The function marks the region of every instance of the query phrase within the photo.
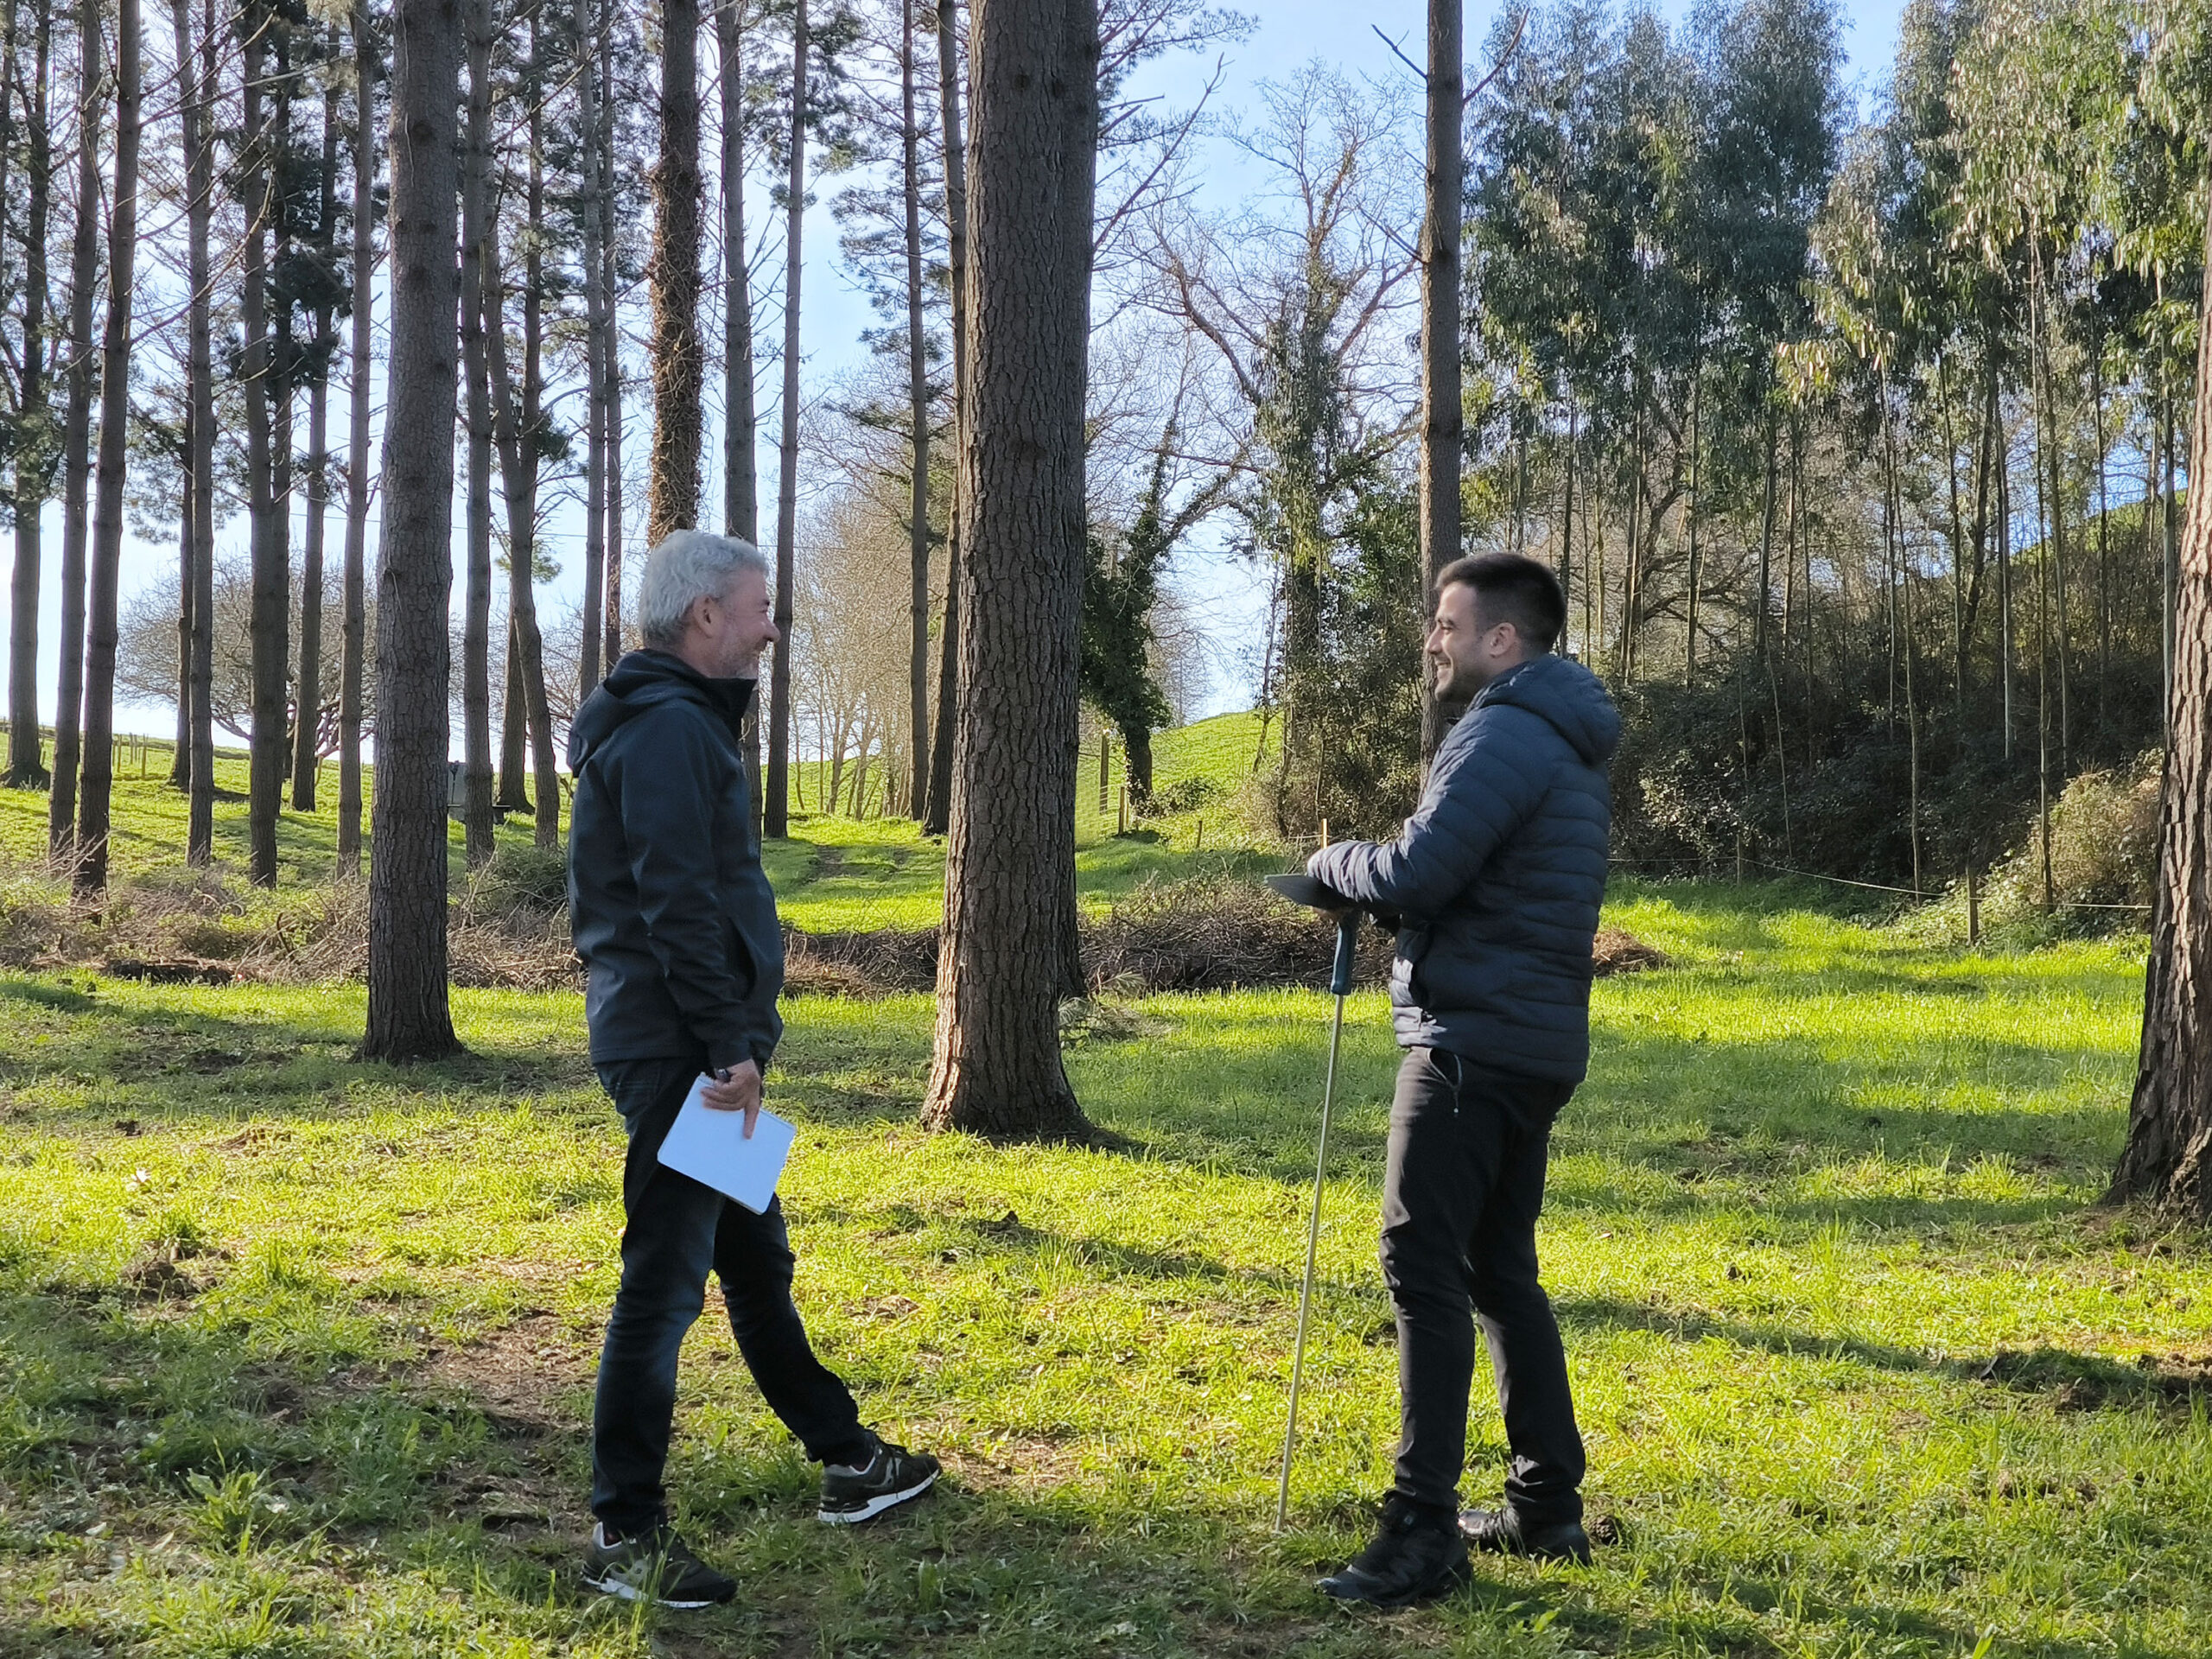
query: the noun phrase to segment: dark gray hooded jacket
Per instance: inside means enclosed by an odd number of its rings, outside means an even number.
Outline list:
[[[1549,653],[1519,664],[1484,688],[1439,747],[1421,804],[1395,842],[1340,842],[1314,855],[1308,873],[1363,906],[1395,915],[1401,922],[1390,995],[1399,1044],[1440,1048],[1512,1073],[1552,1081],[1579,1083],[1586,1073],[1592,949],[1605,882],[1611,820],[1606,766],[1620,736],[1619,715],[1597,677],[1578,664]]]
[[[579,710],[570,729],[569,760],[575,781],[569,846],[569,892],[574,941],[588,970],[587,1014],[593,1061],[700,1056],[714,1069],[755,1059],[765,1070],[781,1033],[776,1003],[785,969],[781,932],[752,819],[740,730],[755,683],[708,680],[676,657],[652,650],[626,653]]]

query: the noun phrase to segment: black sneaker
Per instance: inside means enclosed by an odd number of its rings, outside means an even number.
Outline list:
[[[853,1524],[867,1521],[928,1491],[940,1475],[940,1465],[935,1458],[876,1438],[873,1457],[865,1465],[824,1465],[818,1519],[827,1524]]]
[[[1376,1536],[1359,1555],[1336,1573],[1318,1580],[1316,1587],[1331,1599],[1388,1609],[1402,1608],[1443,1596],[1471,1579],[1466,1545],[1446,1514],[1419,1510],[1395,1494],[1385,1500]]]
[[[1510,1505],[1496,1510],[1477,1510],[1463,1512],[1459,1518],[1459,1533],[1471,1547],[1487,1552],[1569,1561],[1583,1566],[1591,1563],[1592,1547],[1589,1535],[1578,1520],[1526,1527]]]
[[[675,1610],[696,1610],[735,1599],[736,1581],[701,1562],[672,1528],[664,1525],[632,1537],[610,1539],[603,1523],[595,1527],[588,1549],[585,1583],[591,1587],[626,1600],[641,1601]]]

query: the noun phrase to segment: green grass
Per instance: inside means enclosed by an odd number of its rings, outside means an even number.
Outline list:
[[[1589,1570],[1483,1561],[1473,1589],[1435,1608],[1377,1619],[1325,1608],[1306,1585],[1357,1545],[1395,1430],[1395,1353],[1374,1249],[1390,1049],[1377,996],[1353,1001],[1290,1532],[1269,1531],[1328,1003],[1306,992],[1155,999],[1095,1009],[1071,1033],[1071,1076],[1121,1150],[1003,1149],[912,1128],[930,1050],[928,1001],[797,1000],[772,1090],[804,1129],[785,1185],[810,1328],[877,1423],[946,1458],[948,1482],[909,1513],[851,1533],[811,1522],[810,1476],[710,1317],[687,1344],[673,1484],[686,1530],[744,1586],[734,1609],[658,1619],[580,1592],[591,1363],[615,1271],[620,1137],[584,1063],[575,997],[460,994],[468,1059],[407,1072],[351,1063],[360,991],[181,988],[70,977],[0,981],[0,1655],[1454,1655],[1968,1656],[2201,1656],[2212,1620],[2212,1421],[2179,1381],[2212,1361],[2212,1271],[2198,1239],[2092,1208],[2121,1138],[2140,982],[2139,947],[2103,944],[1988,957],[1935,948],[1750,891],[1622,885],[1608,916],[1669,950],[1675,966],[1599,987],[1593,1076],[1561,1121],[1542,1243],[1592,1452],[1591,1503],[1615,1540]],[[1487,1383],[1478,1382],[1468,1493],[1495,1492],[1504,1453]]]

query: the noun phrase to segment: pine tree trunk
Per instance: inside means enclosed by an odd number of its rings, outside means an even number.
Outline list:
[[[109,295],[101,356],[102,400],[97,493],[89,585],[89,636],[86,667],[86,753],[74,885],[79,893],[104,893],[107,883],[112,778],[112,722],[129,421],[129,391],[136,257],[141,118],[143,28],[139,0],[118,0],[117,141],[111,204],[108,267]]]
[[[1445,568],[1460,556],[1462,530],[1460,486],[1464,423],[1459,335],[1465,105],[1462,0],[1427,0],[1427,33],[1426,202],[1421,246],[1421,379],[1422,430],[1417,479],[1425,609]],[[1431,676],[1421,676],[1421,760],[1424,772],[1444,734],[1443,716]]]
[[[968,394],[966,191],[957,0],[937,0],[937,23],[953,343],[952,442],[956,460],[965,453],[966,400]],[[947,569],[931,771],[923,829],[928,835],[944,836],[950,823],[953,748],[958,693],[961,565],[960,466],[955,465],[952,503],[947,526]]]
[[[910,739],[909,811],[916,818],[922,817],[930,774],[929,652],[929,400],[923,314],[918,124],[917,117],[913,0],[902,0],[900,48],[905,224],[908,313],[911,480],[909,510],[910,595],[909,688]]]
[[[195,443],[189,368],[188,365],[181,440],[178,455],[181,472],[179,525],[175,703],[172,763],[168,782],[172,788],[188,792],[191,777],[190,717],[194,591],[195,500],[193,461]],[[188,77],[190,59],[187,57],[183,74]],[[190,140],[187,134],[183,146],[188,150]]]
[[[606,0],[600,9],[599,57],[601,86],[609,92],[602,105],[599,140],[601,286],[607,323],[602,371],[607,410],[606,444],[606,526],[603,540],[603,664],[609,672],[623,652],[622,593],[626,549],[622,368],[618,306],[619,289],[614,219],[614,131],[613,110],[614,0]]]
[[[722,228],[724,279],[724,533],[756,544],[759,538],[753,349],[743,194],[747,177],[744,47],[745,0],[727,0],[714,10],[720,67]],[[757,696],[748,706],[742,726],[749,811],[757,831],[762,807],[761,705]]]
[[[696,66],[700,18],[698,0],[661,0],[662,78],[660,149],[652,176],[656,213],[656,242],[648,269],[653,306],[654,428],[648,492],[648,542],[656,543],[671,531],[697,526],[704,359],[698,332],[701,181],[699,114]]]
[[[577,702],[580,705],[603,677],[601,648],[604,614],[606,446],[605,359],[607,317],[601,289],[599,251],[601,179],[598,144],[598,88],[592,60],[594,38],[591,0],[574,0],[572,20],[578,54],[575,78],[580,139],[578,213],[582,236],[580,283],[586,302],[585,372],[587,414],[583,574]]]
[[[786,261],[774,615],[779,639],[770,665],[769,722],[763,818],[764,834],[779,838],[788,834],[791,703],[791,638],[794,606],[794,572],[799,382],[799,340],[808,56],[807,0],[795,0],[792,19],[793,50],[786,215]]]
[[[326,360],[310,388],[307,520],[303,555],[290,804],[296,811],[315,811],[320,754],[323,629],[322,599],[326,518],[329,491],[327,412],[330,372]],[[326,87],[323,104],[322,168],[319,227],[322,255],[327,258],[334,250],[338,148],[337,92]],[[332,309],[325,304],[315,312],[318,343],[331,338],[333,327]]]
[[[367,0],[354,0],[351,16],[357,92],[353,158],[353,263],[347,519],[345,554],[340,727],[340,804],[336,844],[340,874],[358,876],[360,866],[362,803],[361,738],[365,636],[365,576],[374,283],[373,190],[378,166],[372,116],[378,66]]]
[[[98,277],[100,183],[99,161],[102,42],[98,0],[79,0],[78,16],[79,66],[78,139],[79,152],[67,367],[67,401],[63,438],[64,516],[60,571],[61,604],[54,754],[49,802],[49,858],[73,868],[84,677],[86,562],[90,528],[91,418],[94,357],[92,326]]]
[[[491,499],[493,431],[480,294],[487,227],[493,209],[490,171],[491,60],[495,29],[491,0],[463,0],[469,86],[461,168],[459,344],[466,390],[467,465],[462,659],[464,844],[468,866],[478,868],[490,860],[495,850],[496,806],[493,773],[489,641],[493,568]]]
[[[493,409],[507,517],[509,557],[508,730],[511,740],[526,738],[532,761],[534,844],[542,849],[558,849],[561,798],[543,671],[543,645],[534,601],[537,500],[536,451],[526,439],[538,429],[538,341],[534,270],[525,281],[524,381],[518,406],[512,380],[499,306],[503,289],[497,224],[486,226],[482,295]],[[542,213],[542,191],[534,175],[530,194],[533,221]]]
[[[450,555],[458,304],[456,126],[462,14],[455,0],[395,0],[390,211],[391,308],[377,628],[376,791],[371,874],[367,1022],[361,1053],[365,1059],[407,1060],[442,1056],[458,1050],[448,1009],[447,780]]]
[[[2212,491],[2196,486],[2212,476],[2212,287],[2207,288],[2202,313],[2185,529],[2179,556],[2173,681],[2168,705],[2171,735],[2160,810],[2160,881],[2146,976],[2146,995],[2139,1071],[2131,1106],[2128,1137],[2109,1196],[2155,1199],[2202,1221],[2212,1219]],[[2212,252],[2212,202],[2208,202],[2204,245]]]
[[[278,190],[270,151],[275,136],[264,111],[267,74],[266,29],[257,16],[247,40],[243,70],[245,143],[249,167],[244,195],[249,213],[241,306],[251,559],[251,638],[252,690],[249,792],[249,874],[256,884],[273,887],[276,880],[276,829],[287,732],[287,633],[288,537],[283,497],[276,482],[270,387],[283,368],[272,357],[269,321],[269,239],[278,219]]]
[[[44,761],[37,689],[39,613],[43,551],[41,520],[49,480],[51,423],[47,375],[51,362],[45,338],[48,275],[46,242],[49,214],[52,163],[49,119],[53,6],[50,0],[36,0],[38,13],[26,149],[23,302],[17,413],[21,427],[15,459],[15,560],[11,586],[8,787],[41,788],[49,781]]]
[[[1098,17],[1094,0],[979,0],[972,24],[976,166],[968,208],[972,391],[962,454],[967,627],[963,634],[933,1070],[922,1120],[929,1126],[1007,1136],[1082,1136],[1089,1130],[1060,1062],[1056,1010],[1071,941],[1057,920],[1071,901],[1077,749],[1077,648],[1085,530],[1084,427],[1090,261],[1097,124]]]

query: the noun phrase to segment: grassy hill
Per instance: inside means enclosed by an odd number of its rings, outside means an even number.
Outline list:
[[[1131,836],[1116,836],[1122,756],[1116,744],[1109,776],[1109,810],[1098,810],[1095,747],[1077,796],[1078,891],[1086,905],[1099,909],[1147,879],[1280,868],[1280,855],[1251,844],[1224,805],[1243,782],[1260,740],[1257,715],[1235,713],[1160,734],[1154,778],[1163,791],[1181,784],[1198,805],[1141,825]],[[923,837],[912,820],[836,817],[795,812],[791,838],[768,843],[765,858],[788,921],[807,931],[926,927],[936,925],[942,913],[943,845]],[[169,743],[150,741],[129,750],[118,766],[112,806],[111,870],[117,882],[169,880],[183,868],[188,801],[166,782],[173,757]],[[327,882],[335,868],[337,775],[334,761],[321,772],[315,812],[283,811],[279,819],[280,893]],[[218,872],[241,882],[247,865],[247,757],[242,751],[218,750],[214,839]],[[47,792],[0,790],[0,857],[22,868],[42,862],[47,844]],[[525,859],[532,839],[532,820],[518,814],[500,823],[499,845]],[[457,892],[467,878],[463,830],[457,820],[449,823],[450,877]]]

